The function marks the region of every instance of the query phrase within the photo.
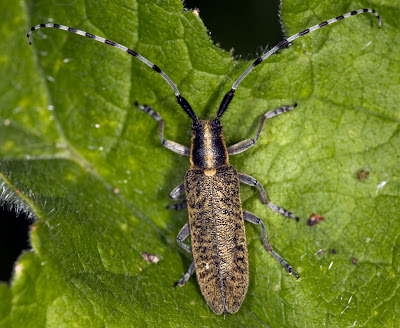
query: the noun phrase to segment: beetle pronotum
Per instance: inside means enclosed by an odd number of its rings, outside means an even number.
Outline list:
[[[191,165],[185,176],[185,181],[176,187],[170,194],[171,200],[178,200],[185,193],[186,201],[170,207],[177,209],[188,208],[190,224],[186,223],[177,236],[177,242],[182,248],[193,255],[194,260],[186,274],[175,285],[183,286],[195,270],[203,296],[210,307],[217,314],[238,312],[247,292],[249,276],[248,258],[244,224],[244,220],[261,226],[264,248],[291,274],[298,278],[298,274],[283,258],[274,251],[268,240],[265,228],[261,220],[255,214],[242,210],[239,183],[257,187],[263,204],[286,217],[300,220],[294,214],[269,202],[263,187],[255,178],[237,171],[229,162],[229,155],[239,154],[253,146],[257,141],[263,128],[265,120],[294,109],[297,105],[285,106],[268,112],[261,117],[255,137],[227,147],[225,143],[220,120],[234,96],[235,91],[244,78],[261,62],[297,38],[345,18],[362,13],[373,13],[378,19],[378,26],[381,27],[381,19],[374,9],[360,9],[336,17],[306,29],[282,41],[262,56],[254,61],[236,81],[225,95],[214,119],[199,120],[186,99],[182,97],[177,87],[167,75],[157,66],[136,52],[122,45],[84,31],[62,25],[50,23],[35,25],[27,34],[28,43],[33,31],[42,28],[57,28],[81,35],[118,48],[135,57],[161,75],[173,90],[178,103],[193,122],[190,148],[172,141],[164,139],[164,121],[159,114],[147,106],[137,106],[157,121],[159,126],[158,133],[161,143],[168,149],[180,155],[189,156]],[[191,246],[182,242],[191,234]]]

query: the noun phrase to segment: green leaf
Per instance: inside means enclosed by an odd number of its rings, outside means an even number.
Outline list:
[[[370,1],[367,5],[382,14],[383,26],[379,31],[374,15],[365,14],[350,18],[303,37],[258,67],[243,81],[222,121],[228,145],[253,136],[259,119],[267,110],[298,102],[296,110],[268,120],[259,141],[252,149],[230,159],[237,169],[257,178],[266,189],[271,202],[295,213],[303,219],[298,223],[275,214],[262,204],[257,191],[249,187],[241,188],[243,207],[261,217],[266,226],[271,244],[298,272],[302,278],[296,281],[262,248],[260,228],[246,224],[249,249],[250,281],[249,291],[239,313],[218,317],[207,307],[194,276],[182,289],[171,286],[188,268],[192,259],[176,245],[175,236],[187,220],[187,213],[166,211],[169,192],[182,181],[189,164],[187,159],[167,151],[158,141],[156,122],[134,107],[135,102],[150,105],[165,118],[167,139],[189,145],[190,120],[177,105],[172,91],[161,77],[139,61],[116,49],[65,31],[46,29],[34,33],[32,48],[23,40],[28,27],[50,20],[87,31],[129,46],[165,70],[200,117],[213,117],[224,94],[250,63],[233,60],[228,53],[212,45],[201,19],[191,11],[182,12],[181,1],[36,1],[5,3],[7,10],[0,11],[1,44],[0,63],[0,180],[3,200],[29,212],[35,219],[31,232],[32,251],[22,255],[16,264],[11,286],[0,285],[0,327],[308,327],[399,327],[400,287],[400,132],[400,42],[398,30],[400,23],[399,1]],[[285,0],[281,14],[288,36],[315,24],[366,5],[346,0],[332,2]],[[305,223],[313,212],[326,218],[311,228]],[[142,252],[155,254],[161,259],[157,264],[142,260]],[[366,179],[356,178],[360,169],[370,172]]]

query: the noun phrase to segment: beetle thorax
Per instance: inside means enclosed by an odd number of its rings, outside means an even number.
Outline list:
[[[193,124],[192,129],[191,145],[190,160],[192,168],[213,169],[225,164],[229,166],[229,159],[226,145],[223,136],[221,123],[217,120],[199,120]]]

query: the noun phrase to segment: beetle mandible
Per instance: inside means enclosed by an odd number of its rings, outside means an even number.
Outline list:
[[[269,202],[263,187],[255,178],[237,171],[229,162],[229,156],[241,153],[254,145],[257,141],[263,128],[265,120],[294,109],[297,105],[285,106],[268,112],[261,117],[255,137],[227,147],[225,143],[220,120],[233,98],[237,87],[252,70],[264,60],[294,40],[308,33],[348,17],[363,13],[373,13],[378,19],[378,26],[381,27],[381,19],[374,9],[360,9],[338,16],[306,29],[282,41],[262,56],[254,61],[234,83],[230,91],[225,94],[214,119],[199,120],[187,101],[180,93],[177,87],[167,75],[157,66],[136,52],[122,45],[84,31],[58,24],[49,23],[36,25],[27,33],[28,42],[33,31],[42,28],[57,28],[90,38],[120,49],[135,57],[161,75],[173,90],[179,105],[192,120],[191,147],[187,147],[172,141],[164,139],[164,121],[160,115],[147,106],[137,105],[159,123],[158,133],[161,143],[168,149],[176,153],[190,158],[190,168],[186,174],[184,182],[175,188],[170,194],[171,200],[179,200],[184,193],[187,201],[171,206],[171,208],[179,209],[188,208],[189,220],[180,231],[177,237],[177,242],[183,249],[192,254],[194,259],[187,273],[175,285],[183,286],[195,270],[199,285],[207,304],[216,314],[237,312],[245,298],[249,281],[249,270],[244,221],[260,225],[265,249],[291,274],[298,278],[298,274],[282,257],[275,252],[268,240],[265,228],[261,220],[255,214],[242,210],[239,183],[257,187],[263,204],[286,217],[300,220],[294,214]],[[191,235],[191,246],[182,242]]]

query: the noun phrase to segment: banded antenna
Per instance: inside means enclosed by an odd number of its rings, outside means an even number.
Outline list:
[[[32,33],[36,30],[43,28],[54,28],[63,30],[93,39],[95,40],[117,48],[135,57],[161,75],[166,81],[173,90],[175,94],[178,103],[186,113],[193,121],[195,123],[199,121],[193,110],[185,98],[181,96],[179,91],[177,87],[164,71],[163,71],[157,66],[136,52],[120,44],[115,42],[84,31],[63,25],[50,23],[44,24],[39,24],[31,28],[27,35],[27,42],[31,45],[30,37]]]
[[[270,50],[262,56],[256,59],[246,70],[234,83],[230,91],[226,93],[220,105],[218,112],[216,116],[217,121],[223,114],[231,101],[238,86],[247,75],[258,65],[263,61],[283,47],[287,45],[294,40],[316,30],[328,25],[349,17],[352,16],[363,13],[373,13],[377,17],[378,21],[378,27],[381,28],[381,18],[375,10],[371,9],[360,9],[336,17],[320,23],[304,30],[280,42]]]

